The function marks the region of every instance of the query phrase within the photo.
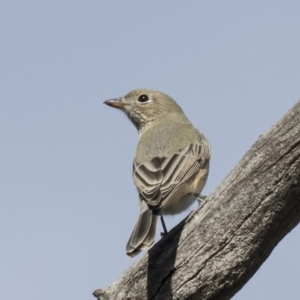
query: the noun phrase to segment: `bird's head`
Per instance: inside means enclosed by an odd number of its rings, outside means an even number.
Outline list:
[[[166,114],[175,113],[179,112],[182,113],[181,109],[175,101],[169,96],[161,92],[149,89],[137,89],[130,92],[126,95],[122,97],[115,99],[111,99],[104,102],[106,104],[112,107],[120,109],[125,113],[137,128],[139,130],[145,126],[148,123],[161,118],[165,117]]]

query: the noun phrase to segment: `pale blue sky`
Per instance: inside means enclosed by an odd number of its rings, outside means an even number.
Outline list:
[[[132,89],[144,87],[161,90],[176,99],[195,126],[203,132],[211,142],[213,150],[210,175],[203,193],[208,195],[220,183],[258,137],[280,118],[300,98],[300,1],[177,1],[29,1],[0,1],[0,136],[1,140],[0,173],[1,188],[0,193],[0,299],[38,300],[93,299],[91,293],[112,283],[129,267],[144,254],[130,260],[125,256],[125,246],[138,215],[137,194],[131,178],[132,161],[138,136],[136,130],[122,113],[103,105],[104,100],[123,95]],[[300,229],[298,225],[275,249],[269,258],[255,275],[234,298],[235,300],[298,299],[300,293],[299,278]],[[186,214],[166,219],[168,227],[175,226]]]

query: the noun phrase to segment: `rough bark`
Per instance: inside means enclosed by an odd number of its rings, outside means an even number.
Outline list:
[[[193,212],[162,239],[156,245],[109,287],[95,291],[94,296],[100,300],[149,299],[157,300],[178,299],[230,299],[253,275],[259,268],[282,238],[300,222],[300,100],[286,114],[281,120],[260,137],[244,156],[240,162],[200,207]]]

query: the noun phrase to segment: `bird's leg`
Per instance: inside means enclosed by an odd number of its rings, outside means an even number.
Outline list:
[[[163,218],[163,215],[161,215],[161,221],[164,231],[165,232],[161,233],[161,237],[165,236],[167,233],[168,232]]]
[[[207,198],[207,196],[201,195],[199,195],[197,199],[199,205],[201,205],[201,202]]]

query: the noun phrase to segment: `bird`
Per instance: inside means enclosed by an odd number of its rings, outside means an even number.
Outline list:
[[[172,215],[177,214],[185,210],[197,199],[206,183],[209,171],[209,163],[211,155],[211,145],[204,135],[193,126],[175,100],[166,94],[152,89],[134,89],[122,97],[106,100],[103,104],[119,109],[125,113],[138,131],[139,138],[133,163],[133,180],[138,192],[139,198],[140,211],[138,219],[126,246],[126,253],[128,257],[133,257],[142,251],[150,249],[155,241],[157,221],[161,218],[164,229],[163,215]],[[199,114],[203,113],[200,109]]]

